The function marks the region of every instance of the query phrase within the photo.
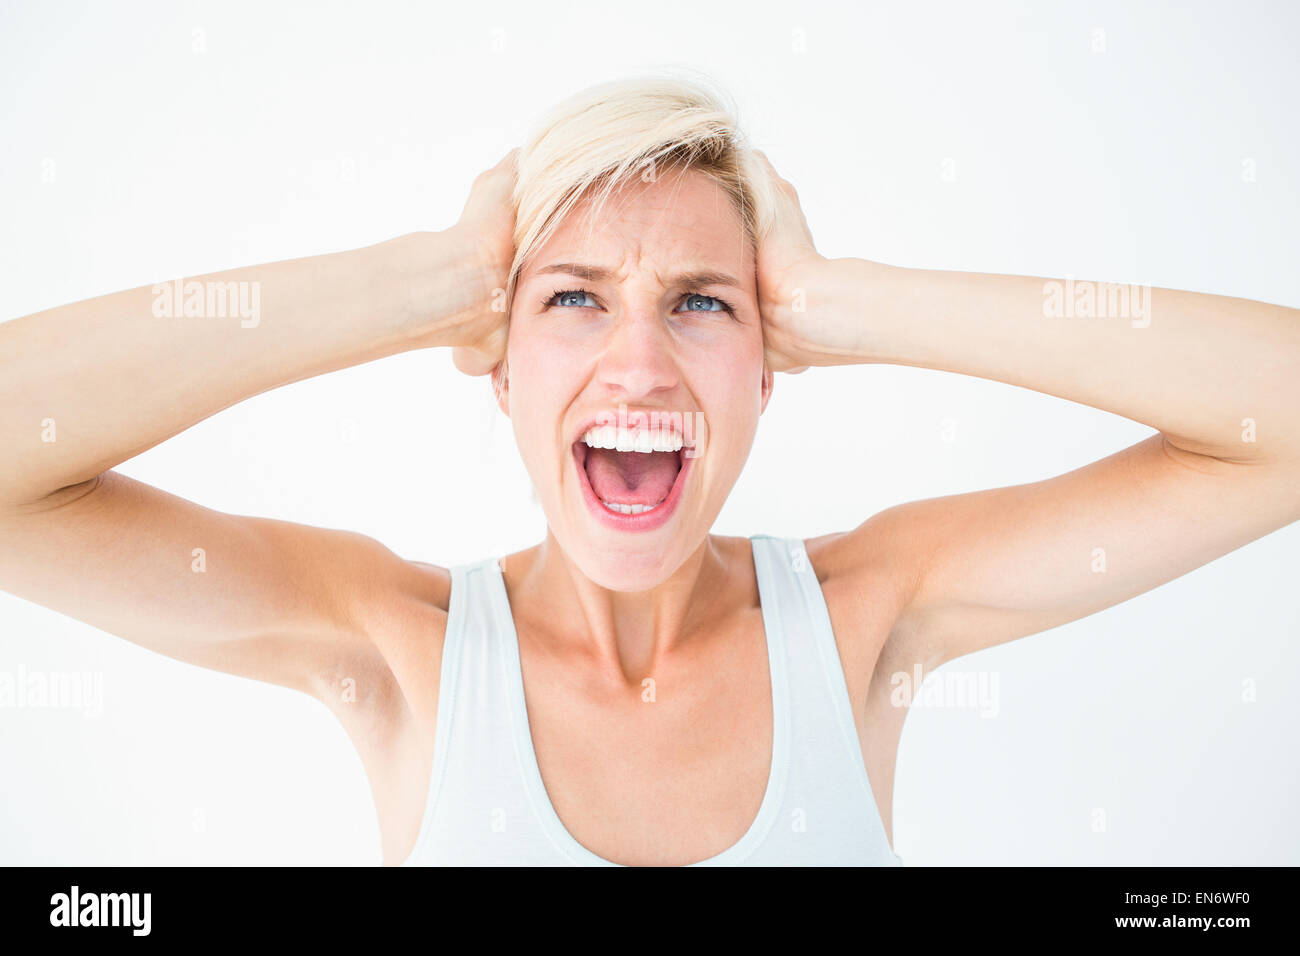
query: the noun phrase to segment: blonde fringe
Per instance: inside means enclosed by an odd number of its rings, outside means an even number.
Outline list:
[[[516,208],[515,255],[507,285],[507,310],[511,309],[518,280],[529,260],[546,242],[579,202],[590,195],[592,221],[620,185],[675,169],[696,169],[715,180],[735,205],[753,249],[770,228],[773,204],[765,174],[741,134],[735,102],[727,92],[704,74],[679,69],[639,75],[598,84],[569,97],[551,110],[521,146],[514,199]]]

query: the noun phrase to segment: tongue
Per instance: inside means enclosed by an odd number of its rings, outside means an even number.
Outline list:
[[[592,489],[601,500],[613,503],[653,505],[665,498],[669,493],[680,469],[679,455],[675,452],[621,452],[610,449],[588,448],[586,460],[586,470]]]

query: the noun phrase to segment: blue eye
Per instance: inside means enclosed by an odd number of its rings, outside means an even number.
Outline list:
[[[584,289],[570,289],[555,292],[541,303],[543,309],[558,306],[562,308],[598,308],[593,299],[590,305],[584,304],[583,299],[592,300],[591,294]],[[683,300],[687,307],[684,311],[701,313],[720,312],[734,315],[734,308],[726,301],[714,296],[692,293],[686,295]]]
[[[584,290],[565,290],[556,293],[548,300],[547,304],[555,303],[563,307],[577,308],[592,307],[582,305],[580,300],[584,297],[590,298],[590,294]],[[580,301],[572,301],[575,298]]]
[[[730,311],[725,303],[715,297],[708,296],[700,294],[691,294],[686,297],[687,311]],[[690,304],[699,302],[716,304],[717,308],[702,308],[698,309],[690,308]]]

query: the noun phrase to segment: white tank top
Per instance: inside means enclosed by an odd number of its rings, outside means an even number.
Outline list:
[[[501,572],[495,558],[453,568],[428,800],[418,837],[404,865],[617,865],[581,846],[560,821],[544,788],[529,729],[516,633]],[[822,592],[801,540],[760,535],[751,538],[772,684],[773,746],[768,782],[758,813],[743,836],[731,847],[694,865],[902,865],[902,860],[890,849],[862,757],[843,672]]]

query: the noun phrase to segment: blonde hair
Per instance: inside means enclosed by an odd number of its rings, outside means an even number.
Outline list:
[[[646,74],[602,83],[576,93],[555,107],[521,146],[514,197],[516,212],[515,253],[506,290],[507,315],[511,309],[518,280],[528,261],[583,198],[592,195],[591,220],[601,210],[613,191],[632,180],[650,181],[668,170],[697,170],[715,181],[734,205],[753,249],[770,228],[772,204],[767,177],[740,132],[735,104],[727,92],[702,73],[678,70]]]

